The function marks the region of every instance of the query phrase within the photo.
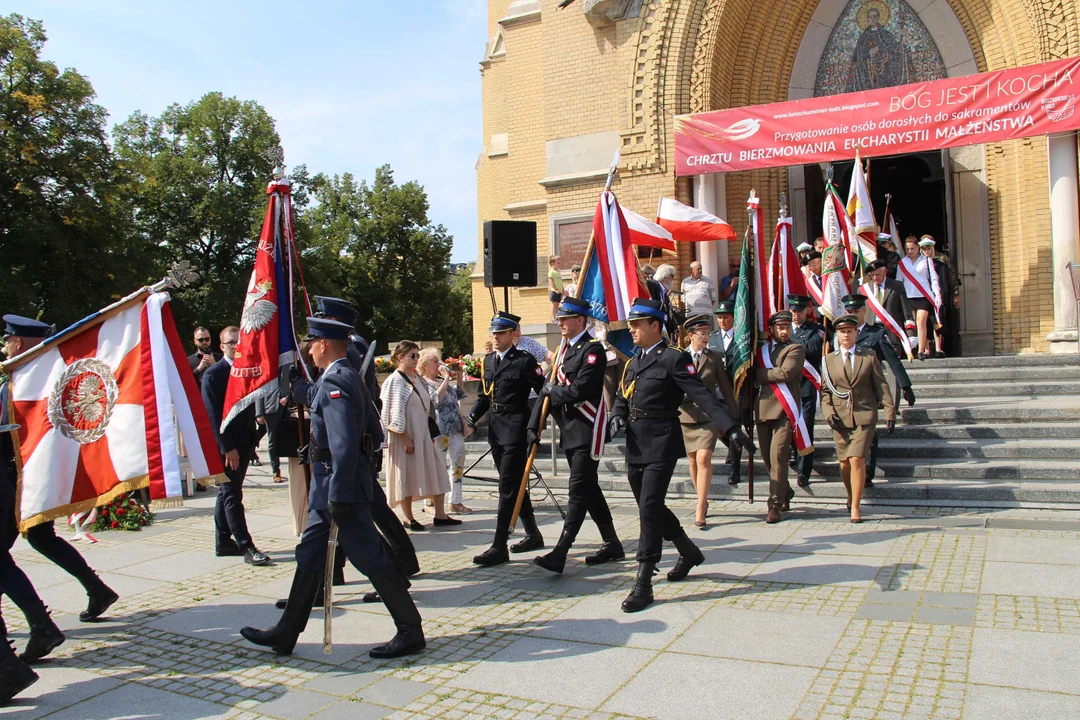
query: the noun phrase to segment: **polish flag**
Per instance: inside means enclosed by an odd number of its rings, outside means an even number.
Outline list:
[[[225,478],[208,418],[168,306],[168,294],[143,290],[101,311],[3,364],[3,370],[11,374],[10,386],[4,389],[6,421],[20,425],[14,436],[18,474],[18,520],[21,531],[49,520],[87,511],[130,490],[149,487],[151,498],[178,497],[182,495],[176,432],[183,434],[193,474],[204,483],[217,483]]]
[[[692,242],[699,241],[735,240],[737,236],[733,228],[725,221],[704,211],[691,207],[669,198],[660,198],[657,221],[659,225],[668,230],[676,241]]]
[[[630,240],[633,245],[651,247],[674,251],[675,249],[674,239],[671,233],[663,227],[628,209],[621,208],[629,231]]]

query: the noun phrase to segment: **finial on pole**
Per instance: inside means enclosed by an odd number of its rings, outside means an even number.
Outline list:
[[[282,180],[285,176],[285,156],[283,148],[279,145],[267,149],[266,156],[273,166],[273,176],[275,180]]]
[[[616,173],[618,169],[618,165],[621,157],[621,153],[619,149],[616,149],[605,183],[605,190],[610,190]]]
[[[779,217],[784,218],[788,217],[788,208],[787,197],[786,193],[781,193],[779,203]]]
[[[832,184],[834,176],[835,168],[831,163],[826,170],[826,178],[828,183]]]
[[[151,290],[159,292],[169,288],[182,288],[196,281],[199,277],[199,273],[190,262],[185,260],[173,264],[170,268],[165,278],[151,286]]]

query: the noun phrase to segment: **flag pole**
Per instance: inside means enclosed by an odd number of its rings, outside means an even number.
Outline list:
[[[511,532],[515,528],[525,495],[528,491],[528,481],[539,448],[539,444],[533,444],[530,448],[521,482],[518,491],[509,525]],[[595,229],[593,229],[586,247],[579,280],[575,289],[574,298],[580,297],[589,266],[592,261],[595,243]],[[549,380],[554,383],[566,343],[560,341],[559,349],[553,360],[549,375]],[[620,158],[620,152],[616,150],[606,181],[604,191],[609,191],[613,182]],[[542,403],[540,416],[539,430],[542,434],[550,408],[550,398],[545,396]],[[554,434],[551,441],[554,443]]]
[[[753,287],[757,275],[756,268],[759,261],[755,254],[756,239],[752,234],[753,220],[753,215],[757,210],[748,205],[748,223],[746,233],[748,238],[748,250],[753,270],[746,275],[750,286],[748,290],[748,300],[753,311],[749,316],[754,317],[750,325],[753,339],[750,350],[750,364],[747,372],[750,377],[749,390],[747,395],[750,406],[751,427],[749,433],[751,439],[756,425],[756,405],[753,394],[753,380],[754,362],[757,350],[757,340],[756,333],[758,308],[753,307],[757,289]],[[748,501],[751,505],[754,501],[754,450],[748,450]],[[751,189],[750,198],[755,197],[755,191]]]

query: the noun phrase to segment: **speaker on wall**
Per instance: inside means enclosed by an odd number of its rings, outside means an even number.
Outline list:
[[[497,220],[485,222],[483,226],[484,276],[485,287],[535,287],[537,283],[537,258],[536,253],[537,227],[534,221],[516,221]]]

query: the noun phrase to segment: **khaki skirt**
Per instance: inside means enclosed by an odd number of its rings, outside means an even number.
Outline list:
[[[871,425],[861,425],[852,430],[846,430],[842,433],[833,430],[836,452],[838,460],[844,460],[854,457],[868,458],[875,431],[875,427]]]
[[[714,450],[718,437],[718,429],[715,423],[710,422],[691,424],[681,424],[681,428],[686,452],[690,453],[705,450]]]

